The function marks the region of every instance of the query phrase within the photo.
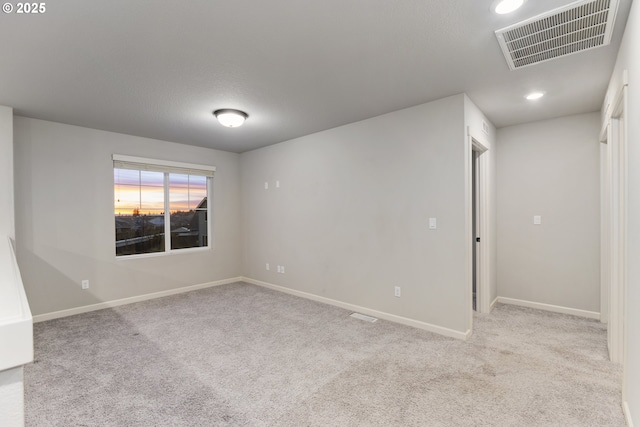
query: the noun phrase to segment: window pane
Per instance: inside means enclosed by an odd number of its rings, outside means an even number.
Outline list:
[[[121,185],[125,185],[125,184],[138,186],[140,183],[140,171],[123,169],[114,169],[114,181],[116,185],[120,184]]]
[[[207,194],[207,178],[203,176],[188,175],[180,174],[170,174],[169,180],[170,182],[170,212],[181,211],[186,211],[196,209],[201,202],[205,199]]]
[[[183,211],[189,211],[189,175],[175,174],[169,174],[170,190],[170,212]]]
[[[153,172],[119,169],[115,168],[114,173],[114,203],[116,238],[116,256],[159,252],[163,252],[165,248],[164,239],[164,174],[160,172]]]
[[[142,185],[140,188],[140,214],[145,213],[156,210],[164,211],[164,187],[150,186]]]
[[[207,181],[206,177],[182,174],[169,174],[170,190],[171,246],[171,249],[177,249],[208,246],[206,201],[207,191]]]
[[[164,216],[162,211],[155,210],[144,214],[122,215],[116,214],[115,218],[116,232],[116,256],[125,255],[149,253],[160,252],[164,252]]]
[[[122,185],[116,186],[114,193],[114,205],[116,214],[125,214],[132,215],[135,210],[139,210],[140,204],[140,186]]]
[[[199,247],[203,247],[208,245],[207,220],[206,210],[199,210],[195,211],[182,211],[171,213],[171,249],[177,249]]]
[[[164,174],[160,172],[137,171],[122,169],[114,169],[114,203],[115,213],[125,215],[142,214],[146,214],[156,210],[164,211]]]
[[[207,188],[206,185],[206,177],[198,176],[191,176],[190,184],[189,205],[189,209],[196,209],[202,202],[206,203]]]
[[[140,172],[138,171],[121,169],[114,169],[114,209],[116,214],[133,214],[134,209],[138,209],[140,202],[140,193],[139,189],[140,183]]]
[[[154,186],[164,188],[164,173],[160,172],[144,171],[140,171],[140,184],[146,186]]]

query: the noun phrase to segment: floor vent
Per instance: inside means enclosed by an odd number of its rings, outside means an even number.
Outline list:
[[[359,313],[353,312],[350,316],[354,318],[362,320],[373,323],[374,322],[375,322],[379,319],[369,316]]]
[[[610,44],[618,4],[618,0],[581,0],[502,29],[495,32],[510,69],[513,70]]]

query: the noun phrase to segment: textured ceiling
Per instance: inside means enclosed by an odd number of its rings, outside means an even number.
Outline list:
[[[567,0],[531,0],[511,15],[495,15],[488,10],[493,0],[336,0],[206,1],[112,0],[106,1],[62,0],[46,3],[46,13],[38,15],[0,14],[0,104],[13,107],[18,115],[236,152],[249,150],[452,95],[466,92],[497,127],[566,115],[599,110],[614,63],[631,0],[621,0],[611,45],[515,71],[509,71],[493,31],[571,2]],[[242,128],[230,129],[218,125],[211,113],[218,108],[239,108],[251,115]],[[547,91],[547,96],[533,104],[523,96],[533,90]]]

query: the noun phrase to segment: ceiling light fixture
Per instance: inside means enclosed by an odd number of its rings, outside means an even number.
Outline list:
[[[533,92],[525,96],[525,98],[528,100],[535,100],[539,99],[543,97],[545,93],[543,92]]]
[[[216,117],[220,124],[226,127],[237,127],[241,126],[248,117],[248,114],[242,111],[233,109],[220,109],[213,112],[213,115]]]
[[[493,11],[498,14],[505,14],[510,13],[516,10],[522,6],[526,0],[498,0],[493,3],[492,8]]]

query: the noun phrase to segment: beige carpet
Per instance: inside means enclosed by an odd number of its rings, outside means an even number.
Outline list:
[[[351,318],[344,310],[242,283],[228,285],[41,323],[34,325],[36,361],[25,369],[27,426],[446,426],[624,426],[620,403],[620,369],[607,361],[605,327],[600,322],[499,304],[491,315],[475,315],[475,333],[467,343],[388,322],[369,323]]]

